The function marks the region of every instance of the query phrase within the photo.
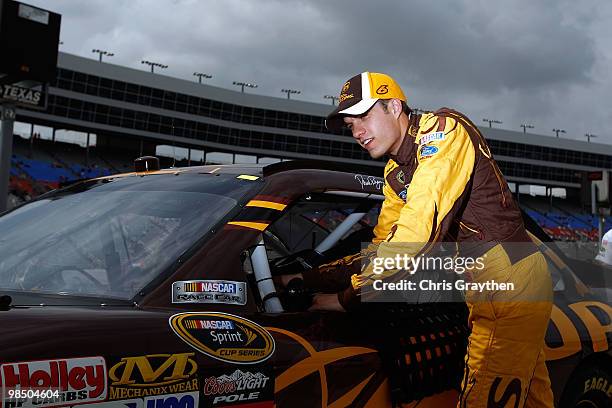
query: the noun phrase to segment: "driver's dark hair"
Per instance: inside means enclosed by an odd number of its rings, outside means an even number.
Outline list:
[[[380,99],[379,101],[381,104],[384,112],[388,114],[388,106],[390,99]],[[407,114],[408,116],[412,111],[407,105],[405,101],[401,101],[402,107],[402,112]]]

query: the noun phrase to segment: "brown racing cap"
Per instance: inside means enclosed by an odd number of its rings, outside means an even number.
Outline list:
[[[339,98],[339,104],[337,108],[327,116],[325,123],[327,129],[333,131],[340,130],[344,124],[343,120],[343,116],[348,115],[360,115],[366,112],[380,99],[399,99],[407,103],[407,100],[402,90],[392,77],[382,73],[378,73],[364,72],[349,79],[342,87]]]

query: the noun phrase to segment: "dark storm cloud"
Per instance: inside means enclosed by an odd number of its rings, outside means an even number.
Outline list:
[[[587,74],[594,61],[594,47],[587,35],[576,27],[561,24],[562,14],[555,1],[537,6],[532,2],[513,2],[513,7],[500,7],[499,2],[481,2],[479,7],[473,7],[479,2],[432,2],[418,1],[384,2],[365,2],[360,8],[353,8],[347,18],[346,8],[330,9],[339,25],[343,27],[338,46],[347,51],[353,63],[369,66],[373,62],[405,73],[415,81],[425,81],[438,88],[465,89],[478,89],[482,92],[534,87],[546,87],[551,84],[580,82],[588,79]],[[341,69],[344,61],[337,59],[337,68]],[[346,2],[331,2],[336,6]]]
[[[576,139],[586,132],[605,134],[604,123],[612,118],[606,102],[612,86],[609,20],[612,16],[610,2],[553,0],[537,1],[518,0],[513,1],[454,0],[434,1],[382,0],[378,1],[344,0],[241,0],[109,1],[31,0],[33,4],[60,12],[64,15],[62,31],[63,50],[92,58],[91,48],[104,48],[116,53],[110,62],[142,69],[140,59],[149,59],[170,65],[164,74],[190,79],[194,70],[214,74],[210,84],[230,88],[233,80],[254,81],[260,87],[250,92],[281,97],[280,88],[301,89],[300,99],[321,103],[323,94],[336,94],[346,78],[365,69],[391,73],[404,88],[413,106],[434,108],[444,105],[457,107],[479,120],[484,116],[504,120],[503,127],[516,129],[523,120],[536,124],[538,133],[549,134],[552,126],[565,127]]]

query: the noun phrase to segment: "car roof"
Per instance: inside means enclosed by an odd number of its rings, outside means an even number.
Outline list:
[[[335,171],[350,174],[365,174],[379,177],[382,176],[381,171],[374,173],[372,169],[365,166],[310,160],[292,160],[269,164],[242,164],[210,165],[182,167],[163,169],[146,172],[135,172],[123,173],[100,177],[95,179],[106,179],[119,177],[166,174],[210,174],[253,175],[251,176],[265,177],[282,172],[294,170],[320,170]]]

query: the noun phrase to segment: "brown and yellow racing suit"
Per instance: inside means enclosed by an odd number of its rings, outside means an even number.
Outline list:
[[[451,241],[469,248],[469,256],[486,258],[484,269],[469,273],[471,281],[482,282],[494,280],[514,283],[514,290],[507,293],[490,292],[485,294],[468,291],[464,295],[470,312],[469,321],[471,328],[459,407],[523,406],[553,407],[553,400],[542,347],[552,305],[552,287],[545,259],[527,235],[520,212],[483,136],[474,124],[459,112],[444,108],[435,112],[422,115],[410,115],[408,132],[396,156],[392,156],[385,168],[384,200],[373,240],[378,245],[375,257],[393,258],[397,252],[415,257],[428,251],[435,242]],[[352,285],[338,295],[341,304],[349,310],[363,293],[371,293],[374,280],[387,278],[398,271],[386,271],[381,275],[375,275],[366,267],[359,275],[353,276]],[[358,254],[319,268],[317,272],[323,274],[333,268],[357,269],[366,255]],[[317,279],[311,274],[306,275],[307,280]]]

